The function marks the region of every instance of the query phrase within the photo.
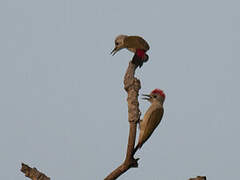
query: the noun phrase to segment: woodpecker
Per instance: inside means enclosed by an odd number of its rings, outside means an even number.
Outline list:
[[[115,42],[115,48],[112,50],[111,54],[114,55],[120,50],[124,48],[126,48],[130,51],[134,53],[134,56],[131,62],[140,67],[144,64],[143,63],[148,61],[148,56],[146,53],[150,48],[148,44],[143,38],[139,36],[134,36],[120,35],[116,37]]]
[[[142,95],[145,96],[143,99],[148,100],[151,104],[151,105],[146,112],[143,118],[143,120],[140,120],[139,125],[140,129],[139,140],[138,138],[138,143],[133,152],[133,156],[137,150],[142,147],[143,144],[147,141],[154,131],[159,124],[162,118],[164,111],[163,104],[165,99],[165,95],[163,91],[159,89],[154,89],[149,95],[145,94]]]

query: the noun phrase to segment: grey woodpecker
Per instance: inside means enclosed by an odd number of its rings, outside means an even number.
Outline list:
[[[137,150],[142,147],[142,146],[150,137],[154,131],[161,121],[164,111],[163,104],[165,99],[165,95],[163,91],[159,89],[155,89],[149,95],[145,94],[142,95],[145,96],[143,99],[148,100],[151,104],[151,105],[148,109],[144,115],[143,120],[140,120],[139,124],[140,130],[139,136],[138,143],[135,148],[133,152],[133,156]]]
[[[130,51],[134,53],[134,56],[131,62],[140,67],[144,64],[143,63],[148,61],[148,56],[146,53],[150,48],[148,44],[143,38],[139,36],[134,36],[120,35],[116,37],[115,42],[115,48],[112,50],[111,54],[114,55],[120,50],[124,48],[126,48]]]

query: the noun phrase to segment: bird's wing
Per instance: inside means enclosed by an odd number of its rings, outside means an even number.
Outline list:
[[[141,145],[145,143],[144,142],[148,140],[148,139],[151,135],[160,122],[162,118],[164,111],[165,110],[161,107],[159,108],[158,108],[154,110],[150,113],[150,116],[146,124],[145,130],[144,131],[142,135],[141,142],[142,140]]]
[[[146,51],[148,51],[150,48],[148,44],[142,37],[138,36],[129,36],[124,39],[124,43],[127,48],[142,49]]]

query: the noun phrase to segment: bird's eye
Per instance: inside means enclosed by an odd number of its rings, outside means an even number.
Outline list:
[[[153,98],[157,98],[157,96],[155,95],[153,95]]]
[[[119,43],[117,42],[115,43],[116,47]]]

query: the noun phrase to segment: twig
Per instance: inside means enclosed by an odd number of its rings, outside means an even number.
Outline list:
[[[138,93],[141,87],[140,80],[134,77],[135,71],[137,67],[136,65],[129,61],[129,65],[125,74],[124,79],[124,88],[128,94],[127,103],[128,101],[128,120],[130,125],[128,143],[126,156],[124,162],[117,168],[106,177],[105,180],[114,180],[124,173],[125,172],[132,167],[138,167],[138,159],[134,159],[132,153],[134,149],[135,142],[136,136],[136,129],[137,123],[140,117],[139,103],[138,100]]]
[[[28,177],[33,180],[49,180],[51,179],[44,174],[38,171],[35,167],[33,168],[30,167],[26,164],[22,163],[21,172],[23,172],[24,173],[26,177]]]
[[[207,180],[206,176],[198,176],[195,178],[191,178],[188,180]]]

